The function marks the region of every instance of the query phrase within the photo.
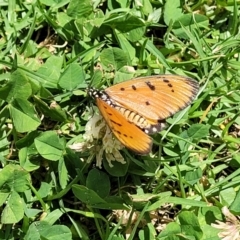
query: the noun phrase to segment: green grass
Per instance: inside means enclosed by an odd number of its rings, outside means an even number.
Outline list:
[[[137,1],[124,0],[20,1],[1,2],[0,81],[1,127],[0,136],[0,158],[1,162],[0,183],[1,222],[0,239],[66,239],[115,239],[137,239],[178,240],[187,239],[222,239],[218,229],[210,225],[219,221],[232,223],[232,228],[228,235],[239,228],[239,222],[221,209],[226,206],[236,217],[240,214],[240,169],[240,115],[240,32],[239,15],[240,1],[184,1],[176,0],[160,1],[141,0]],[[106,154],[100,160],[98,152],[102,145],[101,139],[92,143],[86,142],[85,126],[97,111],[93,101],[87,94],[87,87],[92,86],[103,88],[135,77],[169,73],[183,75],[196,79],[201,87],[198,96],[191,106],[167,120],[169,127],[154,136],[154,146],[151,154],[143,157],[125,149],[119,150],[124,163],[109,160],[110,156]],[[75,146],[79,151],[74,151],[70,146]]]

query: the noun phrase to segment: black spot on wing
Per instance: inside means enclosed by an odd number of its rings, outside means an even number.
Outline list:
[[[148,81],[146,82],[145,82],[147,86],[148,86],[150,90],[154,91],[155,90],[155,86],[150,83],[152,82]]]
[[[137,89],[135,85],[132,85],[132,89],[135,91]]]
[[[121,89],[120,87],[120,91],[124,91],[126,89],[122,87]]]
[[[121,127],[122,125],[121,124],[114,121],[115,120],[110,119],[110,120],[112,123]]]
[[[149,103],[151,102],[147,101],[144,103],[148,106],[151,104]]]
[[[169,83],[169,80],[165,78],[164,77],[163,82],[168,83]]]
[[[170,83],[168,83],[168,87],[172,88],[174,86]]]

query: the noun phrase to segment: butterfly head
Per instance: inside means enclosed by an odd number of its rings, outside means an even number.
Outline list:
[[[88,94],[92,97],[96,99],[100,99],[107,103],[109,105],[113,107],[114,107],[114,102],[104,90],[100,90],[93,88],[89,88],[88,90]]]

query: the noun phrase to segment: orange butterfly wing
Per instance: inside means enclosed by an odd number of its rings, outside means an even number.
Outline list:
[[[198,83],[194,80],[190,78],[176,75],[157,75],[155,76],[141,77],[114,85],[104,90],[111,99],[125,108],[138,113],[148,121],[152,125],[157,125],[159,121],[163,120],[171,116],[177,112],[188,106],[196,96],[198,92],[199,88]]]
[[[124,115],[123,115],[118,111],[99,98],[96,98],[96,102],[99,109],[105,120],[112,131],[118,140],[124,145],[128,148],[137,153],[142,155],[147,154],[151,151],[152,145],[152,139],[140,129],[135,125],[127,120]]]

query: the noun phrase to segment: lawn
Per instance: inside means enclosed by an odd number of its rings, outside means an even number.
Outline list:
[[[239,18],[240,0],[192,1],[168,0],[42,0],[16,1],[1,1],[1,34],[0,47],[1,51],[0,100],[1,105],[0,158],[1,162],[0,187],[1,218],[0,239],[49,240],[69,239],[98,240],[146,239],[167,240],[240,240],[240,188],[240,25]],[[160,85],[162,94],[169,88],[155,80],[156,76],[166,74],[171,86],[175,91],[186,85],[173,82],[177,75],[196,80],[200,87],[193,96],[186,90],[189,101],[173,107],[177,100],[170,94],[166,101],[169,106],[173,106],[171,116],[165,119],[167,127],[152,135],[153,147],[143,154],[139,154],[120,143],[106,123],[99,110],[105,109],[89,94],[90,88],[111,90],[112,86],[120,83],[121,89],[129,86],[128,80],[146,76],[148,88],[156,90],[153,82]],[[120,115],[112,119],[125,119],[124,126],[119,126],[119,130],[128,132],[133,125],[135,142],[142,131]],[[164,112],[164,103],[159,98],[158,111]],[[158,100],[148,95],[146,105]],[[141,140],[152,141],[146,134],[142,134]],[[115,112],[113,104],[107,106],[108,110]],[[132,95],[128,93],[122,100],[127,101]],[[143,108],[139,108],[138,115],[142,116]],[[134,103],[138,104],[141,98],[135,98]],[[132,85],[132,94],[137,89]]]

